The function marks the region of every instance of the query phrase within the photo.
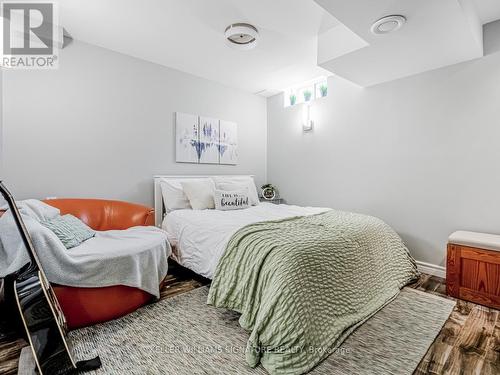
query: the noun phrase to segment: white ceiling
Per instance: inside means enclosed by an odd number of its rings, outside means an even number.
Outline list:
[[[485,24],[500,19],[500,0],[474,0],[475,5],[478,12],[478,15],[484,25]]]
[[[314,0],[329,12],[335,15],[339,21],[362,40],[364,44],[359,43],[346,54],[334,54],[333,58],[328,56],[328,52],[339,49],[330,42],[331,38],[319,38],[318,59],[319,65],[330,71],[364,87],[373,85],[483,56],[482,25],[471,0],[379,0],[349,0]],[[370,25],[381,17],[393,14],[403,14],[408,20],[402,29],[392,34],[382,35],[375,35],[370,32]],[[336,26],[329,32],[334,34],[340,27]]]
[[[254,93],[262,92],[266,97],[284,88],[332,72],[365,86],[475,57],[482,53],[482,44],[475,39],[473,23],[464,4],[474,4],[477,11],[476,22],[485,23],[500,18],[500,0],[315,0],[164,0],[59,0],[61,22],[75,39],[176,69]],[[254,50],[240,51],[232,49],[224,43],[224,28],[234,22],[249,22],[259,28],[260,38],[258,46]],[[377,39],[367,32],[372,22],[380,17],[396,11],[409,16],[408,23],[399,33]],[[318,52],[323,51],[322,63],[330,72],[317,65]],[[388,68],[382,56],[396,57]],[[424,48],[430,39],[433,48]],[[375,61],[375,67],[368,65],[369,61]],[[444,20],[442,24],[437,23],[439,16]],[[402,53],[402,47],[411,54]]]
[[[318,33],[339,23],[312,0],[151,0],[147,1],[129,0],[65,0],[59,2],[62,23],[75,39],[96,45],[173,68],[251,92],[278,89],[323,75],[325,71],[316,65],[316,41]],[[260,38],[257,48],[249,51],[239,51],[226,46],[224,39],[224,30],[230,23],[247,22],[259,28]]]

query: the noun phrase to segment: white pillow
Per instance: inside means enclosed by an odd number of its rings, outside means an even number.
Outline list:
[[[258,196],[257,191],[254,180],[251,176],[215,176],[211,178],[214,180],[216,188],[220,190],[233,191],[242,190],[246,188],[248,189],[249,201],[249,205],[258,205],[260,202]]]
[[[184,193],[181,183],[182,180],[174,179],[162,179],[160,182],[160,186],[163,198],[165,208],[167,212],[180,209],[190,209],[191,207],[188,199]]]
[[[248,189],[247,188],[237,191],[215,190],[215,208],[222,211],[244,209],[249,207],[249,200]]]
[[[211,209],[215,208],[214,199],[214,195],[215,187],[214,183],[211,179],[207,178],[206,179],[186,180],[181,182],[184,193],[187,197],[192,208],[196,210]]]

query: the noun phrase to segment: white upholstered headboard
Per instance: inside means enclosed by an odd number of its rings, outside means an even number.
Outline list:
[[[160,228],[164,217],[166,213],[161,190],[160,183],[161,180],[176,179],[204,178],[215,177],[236,177],[249,176],[254,178],[254,175],[154,175],[154,198],[155,220],[155,225]]]

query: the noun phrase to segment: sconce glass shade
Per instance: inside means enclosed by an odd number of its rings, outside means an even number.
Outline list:
[[[304,132],[307,132],[312,131],[313,127],[313,121],[311,120],[310,109],[310,105],[308,104],[304,104],[303,107],[303,114],[302,127]]]

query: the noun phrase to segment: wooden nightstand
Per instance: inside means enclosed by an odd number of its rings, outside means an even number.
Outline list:
[[[267,200],[261,197],[260,198],[260,202],[266,202],[276,204],[284,204],[286,203],[284,199],[282,198],[276,198],[271,200]]]

